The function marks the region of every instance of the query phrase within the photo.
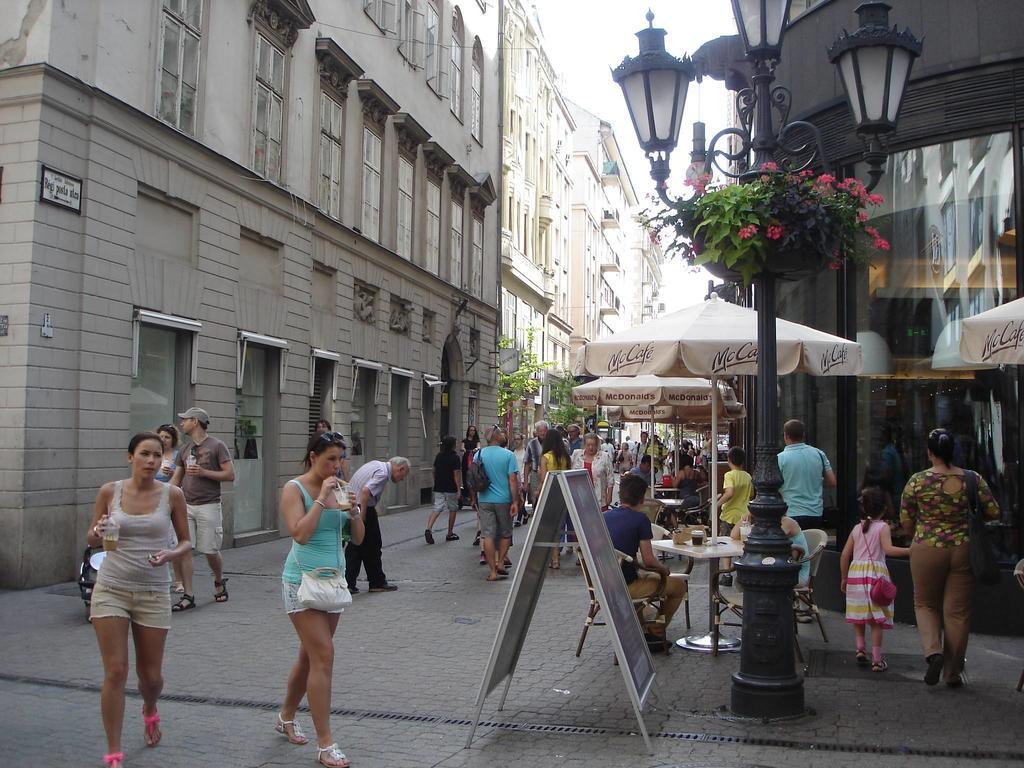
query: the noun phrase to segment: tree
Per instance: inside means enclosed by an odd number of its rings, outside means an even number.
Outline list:
[[[575,377],[568,369],[562,369],[553,380],[550,386],[550,393],[548,413],[548,419],[551,423],[567,425],[582,422],[586,412],[572,402],[572,390],[577,384]]]
[[[534,352],[535,327],[528,327],[525,348],[520,349],[520,366],[515,372],[508,374],[498,371],[498,411],[503,416],[509,416],[518,403],[534,396],[539,392],[541,384],[539,374],[551,364],[542,362]],[[510,348],[516,345],[509,337],[502,337],[498,344],[499,348]]]

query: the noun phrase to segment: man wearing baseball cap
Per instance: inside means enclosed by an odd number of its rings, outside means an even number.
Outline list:
[[[223,537],[221,494],[221,482],[234,482],[235,472],[228,448],[222,441],[207,434],[210,417],[204,409],[194,406],[179,414],[181,430],[191,439],[178,453],[175,472],[171,483],[181,487],[187,503],[187,519],[194,550],[205,555],[214,577],[214,598],[216,602],[227,602],[228,596],[220,552]],[[171,610],[180,611],[195,607],[193,584],[193,563],[191,552],[180,560],[184,594]]]

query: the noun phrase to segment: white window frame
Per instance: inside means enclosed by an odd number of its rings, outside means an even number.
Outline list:
[[[161,4],[162,8],[159,38],[155,107],[154,112],[158,118],[190,136],[195,136],[198,114],[198,94],[200,74],[202,38],[202,29],[191,26],[183,14],[174,11],[168,7],[168,0],[163,0]],[[175,111],[173,120],[169,119],[161,112],[164,68],[163,60],[165,37],[168,25],[177,26],[179,33],[177,67],[176,78],[176,90],[174,103]],[[185,47],[186,37],[191,37],[195,42],[195,59],[194,70],[196,74],[196,81],[194,88],[192,122],[191,126],[182,126],[181,121],[182,88],[185,66]],[[201,26],[203,14],[202,0],[193,0],[199,4],[199,17]]]
[[[440,16],[438,8],[434,4],[432,0],[427,0],[427,8],[425,16],[424,53],[424,67],[427,83],[439,96],[442,92],[440,81]],[[433,32],[433,43],[431,43],[431,27]]]
[[[314,383],[315,365],[317,360],[325,360],[334,364],[332,368],[331,379],[331,392],[332,402],[337,400],[338,391],[337,384],[337,376],[340,360],[340,355],[331,351],[317,348],[311,349],[309,365],[309,396],[311,399],[314,395]]]
[[[482,67],[480,63],[476,61],[475,55],[472,67],[471,86],[471,108],[472,112],[470,120],[471,124],[471,134],[478,142],[482,142]]]
[[[352,377],[352,386],[350,402],[354,402],[356,389],[358,384],[358,368],[364,368],[374,370],[378,374],[375,378],[374,405],[382,405],[381,398],[381,387],[382,373],[385,367],[381,363],[358,358],[353,358],[352,363],[353,368]]]
[[[395,0],[363,0],[363,7],[365,12],[371,19],[378,28],[385,32],[393,32],[397,29],[395,25],[396,19],[396,5]]]
[[[342,143],[344,132],[344,111],[341,104],[325,92],[321,91],[320,131],[318,189],[319,204],[322,211],[333,218],[340,219],[341,211],[340,207],[342,175]],[[329,154],[328,167],[325,174],[324,161],[325,150]],[[332,121],[335,114],[337,115],[337,133],[333,132],[335,127]],[[330,118],[325,126],[325,116],[329,112]],[[325,201],[325,187],[327,192]]]
[[[381,184],[382,138],[368,127],[364,125],[363,146],[363,174],[361,230],[363,235],[377,242],[380,242],[380,217],[382,193]]]
[[[255,172],[274,182],[280,181],[283,164],[284,119],[285,88],[287,59],[283,50],[276,45],[265,35],[257,32],[255,49],[252,114],[252,167]],[[262,168],[257,165],[257,136],[262,135],[258,128],[259,120],[259,97],[262,90],[266,95],[268,113],[266,119],[267,129]],[[260,52],[263,45],[271,48],[271,73],[269,81],[260,76],[259,70]],[[273,83],[273,64],[275,53],[281,57],[281,76],[280,91],[276,90]],[[268,161],[270,144],[275,141],[279,149],[276,169],[270,167]],[[274,108],[276,104],[279,123],[276,127],[277,138],[274,140]]]
[[[392,380],[394,376],[401,376],[410,380],[410,385],[407,391],[407,410],[412,411],[412,402],[413,382],[419,380],[420,376],[417,372],[399,367],[391,366],[389,370]],[[389,389],[392,387],[391,382],[389,382]]]
[[[400,53],[413,67],[424,68],[424,54],[425,18],[424,12],[420,7],[421,0],[401,0],[401,10],[399,34],[400,38],[398,49]]]
[[[242,390],[246,357],[249,345],[254,344],[280,350],[279,367],[279,392],[283,393],[287,377],[287,368],[289,341],[280,338],[239,330],[236,348],[236,390]]]
[[[415,168],[412,162],[400,155],[398,161],[397,229],[396,250],[399,255],[407,260],[412,260],[414,201]]]
[[[440,261],[440,214],[441,192],[440,184],[428,178],[426,198],[427,225],[424,267],[433,274],[438,276]]]
[[[450,226],[450,265],[449,270],[450,282],[457,288],[463,288],[464,207],[457,200],[452,200],[450,208],[451,219]]]
[[[457,30],[455,24],[456,19],[453,15],[452,28],[450,38],[450,67],[449,80],[450,86],[449,90],[450,106],[451,111],[458,119],[462,120],[462,90],[463,86],[462,75],[462,61],[464,46],[464,39],[458,39],[457,33],[461,32],[464,38],[464,30]]]
[[[471,294],[478,298],[482,298],[482,285],[483,251],[484,223],[482,218],[474,215],[472,219],[472,238],[471,269],[469,290]]]
[[[142,309],[136,309],[133,316],[131,371],[132,378],[138,378],[139,360],[139,348],[141,331],[140,324],[145,324],[174,330],[187,332],[192,334],[192,340],[190,367],[190,382],[193,386],[197,383],[199,336],[202,329],[201,322],[178,316]]]

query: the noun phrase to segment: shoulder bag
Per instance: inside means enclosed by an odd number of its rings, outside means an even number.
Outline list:
[[[320,567],[304,571],[299,560],[297,549],[292,552],[301,573],[301,582],[297,592],[298,601],[304,608],[328,612],[337,612],[352,603],[352,596],[347,586],[345,575],[341,567],[340,557],[342,544],[342,531],[343,525],[339,525],[339,567]]]
[[[1000,572],[995,553],[986,535],[983,513],[979,507],[978,491],[978,476],[974,471],[964,470],[968,503],[969,555],[971,570],[977,580],[983,584],[991,586],[1000,582]]]
[[[466,484],[468,488],[479,493],[487,490],[490,485],[490,480],[483,465],[479,449],[475,454],[466,471]]]

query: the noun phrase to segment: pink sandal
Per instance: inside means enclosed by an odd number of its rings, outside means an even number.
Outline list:
[[[143,718],[145,729],[144,739],[147,746],[152,748],[158,745],[162,737],[162,733],[159,728],[160,718],[159,714],[155,709],[153,714],[147,716],[143,709]]]
[[[114,753],[104,754],[103,761],[106,766],[110,766],[110,768],[122,768],[122,765],[124,758],[123,752],[118,752]]]

